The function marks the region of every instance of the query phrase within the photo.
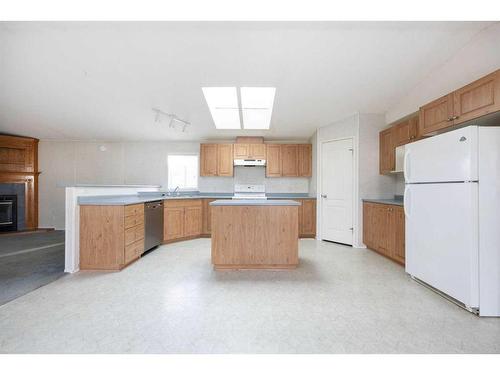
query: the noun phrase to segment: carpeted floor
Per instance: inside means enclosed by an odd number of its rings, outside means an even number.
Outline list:
[[[14,299],[32,291],[57,279],[64,274],[64,231],[51,231],[43,233],[24,234],[8,236],[0,236],[0,305],[4,304]]]

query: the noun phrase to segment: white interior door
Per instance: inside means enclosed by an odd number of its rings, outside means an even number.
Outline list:
[[[321,168],[321,239],[352,245],[353,241],[353,140],[351,138],[341,140],[326,142],[322,143]]]

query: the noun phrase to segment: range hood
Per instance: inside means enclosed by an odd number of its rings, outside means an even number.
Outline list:
[[[261,166],[265,166],[266,164],[266,160],[264,159],[235,159],[234,162],[234,166],[254,167]]]

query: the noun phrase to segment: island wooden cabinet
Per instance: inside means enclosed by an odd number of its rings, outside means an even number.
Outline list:
[[[233,176],[233,144],[200,144],[200,176]]]
[[[202,235],[205,236],[209,236],[211,233],[211,208],[209,204],[211,202],[217,199],[210,199],[204,198],[206,199],[202,199]]]
[[[139,258],[144,251],[144,203],[126,206],[84,205],[80,206],[80,270],[119,270]]]
[[[405,220],[403,206],[366,202],[365,202],[363,204],[363,241],[368,248],[374,250],[383,255],[390,258],[399,263],[405,264],[405,245],[404,241],[405,231]]]
[[[393,135],[394,131],[392,127],[379,133],[379,170],[380,174],[386,174],[395,169],[395,144],[393,139]]]
[[[173,242],[178,240],[199,237],[202,233],[202,199],[181,199],[177,200],[164,200],[164,242]]]
[[[419,129],[419,135],[431,135],[440,130],[468,121],[473,120],[494,112],[500,111],[500,69],[494,72],[425,105],[420,108]]]
[[[263,143],[234,143],[234,159],[266,159],[266,145]]]
[[[215,270],[234,269],[288,269],[295,268],[299,262],[298,255],[298,206],[295,202],[285,205],[226,205],[222,204],[212,206],[212,216],[213,220],[212,227],[211,256],[212,263]]]

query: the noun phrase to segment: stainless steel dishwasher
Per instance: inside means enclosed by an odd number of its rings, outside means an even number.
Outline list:
[[[158,201],[149,202],[145,203],[145,252],[161,244],[163,237],[163,201]]]

